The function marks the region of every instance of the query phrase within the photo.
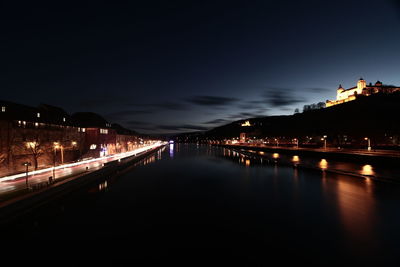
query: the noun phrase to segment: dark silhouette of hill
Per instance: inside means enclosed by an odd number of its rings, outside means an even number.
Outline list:
[[[370,96],[359,96],[356,100],[327,108],[312,110],[301,113],[285,116],[272,116],[261,118],[252,118],[248,119],[253,126],[249,127],[240,126],[245,120],[238,121],[219,127],[213,129],[205,133],[205,137],[218,139],[221,138],[238,137],[241,132],[246,132],[250,135],[262,137],[270,136],[271,137],[288,137],[299,138],[307,136],[316,136],[327,135],[331,138],[345,135],[353,138],[372,137],[376,140],[391,135],[400,135],[400,91],[392,94],[377,94]]]

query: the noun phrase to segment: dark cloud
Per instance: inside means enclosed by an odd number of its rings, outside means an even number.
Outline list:
[[[254,100],[250,101],[246,101],[246,103],[251,104],[266,104],[265,100]]]
[[[258,108],[255,112],[255,113],[264,115],[265,117],[266,115],[267,114],[264,114],[270,110],[269,108]]]
[[[229,116],[228,117],[228,118],[233,119],[238,119],[236,120],[250,118],[265,117],[265,115],[261,115],[258,113],[242,112],[241,113],[233,114]]]
[[[284,107],[306,101],[303,98],[295,96],[295,95],[292,89],[282,88],[268,88],[262,95],[262,96],[268,104],[272,107]]]
[[[203,131],[208,130],[208,128],[203,126],[195,125],[183,124],[185,125],[158,125],[157,128],[158,129],[162,130],[177,131],[194,130],[199,131]]]
[[[265,109],[264,112],[271,108],[279,108],[288,106],[299,103],[305,101],[305,99],[296,95],[296,91],[291,88],[284,88],[268,87],[263,89],[263,93],[260,95],[259,99],[255,100],[246,101],[239,106],[240,108],[248,110],[251,109]],[[306,91],[315,93],[322,92],[322,91],[326,92],[330,89],[318,88],[308,88],[303,90]]]
[[[209,121],[203,123],[205,124],[216,124],[227,123],[231,121],[224,119],[214,119],[216,120],[213,120]]]
[[[240,108],[240,109],[248,112],[250,111],[252,112],[263,113],[269,110],[269,108],[265,107],[269,104],[268,103],[266,100],[262,100],[255,103],[254,102],[256,101],[246,101],[237,106]],[[258,102],[262,102],[260,103],[258,103]]]
[[[196,96],[192,97],[185,100],[193,104],[204,106],[224,106],[229,105],[239,100],[240,99],[226,97],[208,96]]]
[[[280,109],[280,110],[285,111],[293,111],[294,109],[287,107],[283,107],[281,108]]]
[[[239,108],[245,110],[253,109],[257,109],[262,108],[262,105],[258,104],[254,104],[246,102],[244,103],[240,103],[242,104],[238,105]]]
[[[333,91],[331,90],[333,89],[325,88],[321,88],[317,87],[315,88],[305,88],[302,90],[307,91],[313,93],[325,93]]]

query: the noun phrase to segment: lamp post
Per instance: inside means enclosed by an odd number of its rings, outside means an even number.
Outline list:
[[[323,141],[324,139],[324,148],[326,151],[327,145],[327,140],[326,142],[327,135],[324,135],[322,139]]]
[[[275,137],[276,145],[277,147],[279,144],[278,138],[277,140]]]
[[[60,145],[61,157],[61,165],[63,165],[64,159],[64,154],[63,156],[64,150],[64,149],[62,145]]]
[[[368,151],[371,151],[370,138],[366,137],[363,139],[368,141],[368,149],[367,147]]]
[[[28,179],[28,167],[32,165],[31,164],[30,162],[24,162],[23,164],[26,168],[26,187],[29,188]]]
[[[58,142],[54,142],[53,144],[54,152],[53,169],[53,178],[55,181],[55,175],[56,159],[56,151],[58,147],[59,149],[59,144]]]

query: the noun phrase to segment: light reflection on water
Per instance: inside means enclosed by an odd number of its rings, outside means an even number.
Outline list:
[[[328,161],[327,163],[326,159],[321,159],[320,163],[319,161],[319,166],[322,170],[326,170],[328,167]]]
[[[362,244],[365,246],[370,246],[372,250],[375,244],[367,241],[371,240],[377,240],[375,236],[374,228],[376,228],[376,218],[375,201],[372,190],[370,190],[371,183],[364,183],[364,184],[347,179],[338,179],[336,184],[337,188],[336,192],[338,204],[339,217],[344,227],[347,236],[357,243]]]
[[[248,159],[246,159],[245,164],[247,167],[250,166],[250,160]]]
[[[174,156],[174,145],[172,142],[169,146],[169,154],[172,159]]]
[[[336,172],[350,174],[360,177],[365,176],[370,176],[375,179],[390,180],[399,180],[400,176],[400,169],[392,167],[387,169],[385,166],[375,166],[371,164],[365,164],[350,162],[337,161],[337,160],[306,156],[301,156],[301,160],[298,155],[290,155],[259,151],[255,151],[253,155],[263,160],[263,164],[272,162],[275,163],[290,165],[312,169],[316,169]],[[224,154],[229,157],[236,154],[243,156],[249,156],[236,152],[236,151],[224,148]],[[252,165],[254,160],[252,157],[251,161]]]
[[[127,240],[135,240],[140,244],[160,243],[162,249],[187,244],[188,248],[213,246],[252,250],[248,244],[258,246],[262,252],[269,251],[278,252],[282,250],[286,253],[296,251],[299,259],[304,255],[310,255],[310,259],[322,259],[326,261],[337,259],[344,260],[343,255],[368,261],[371,257],[384,258],[388,255],[398,255],[392,252],[400,245],[398,230],[400,219],[397,212],[400,202],[394,186],[378,183],[371,179],[361,179],[344,175],[293,167],[293,156],[285,157],[282,153],[276,164],[271,152],[259,157],[213,147],[178,144],[174,148],[173,160],[168,145],[164,151],[143,161],[151,164],[139,164],[113,183],[110,179],[107,185],[107,194],[101,194],[101,201],[94,201],[89,207],[95,214],[94,219],[86,217],[88,207],[79,207],[84,201],[76,201],[78,205],[65,214],[66,223],[52,223],[48,225],[75,227],[68,223],[68,218],[80,218],[78,223],[92,226],[89,228],[78,225],[66,234],[88,236],[98,233],[100,222],[109,224],[108,234],[127,237]],[[321,159],[314,159],[313,163],[316,168],[320,165]],[[136,216],[126,216],[127,211],[134,212]],[[54,229],[49,228],[48,235],[54,235]],[[365,168],[359,165],[354,170],[359,171]],[[336,164],[329,159],[329,168]],[[309,160],[302,156],[301,162]],[[285,159],[289,164],[282,164]],[[148,229],[142,226],[149,225]],[[266,248],[267,244],[273,244]]]
[[[377,229],[376,208],[376,200],[374,194],[374,181],[368,178],[362,180],[354,177],[324,172],[320,172],[320,180],[321,190],[326,201],[329,205],[330,209],[338,211],[337,218],[347,240],[345,246],[356,244],[363,247],[359,248],[360,253],[367,251],[371,252],[378,246],[379,242],[376,233]],[[313,181],[307,180],[307,170],[300,170],[297,168],[293,168],[292,176],[293,180],[293,189],[292,194],[294,202],[301,199],[301,195],[306,193],[301,190],[302,184],[308,183]],[[278,164],[263,166],[259,164],[256,168],[274,168],[271,177],[273,181],[274,191],[274,196],[279,199],[282,176],[279,171],[282,168],[288,168],[283,165]],[[361,169],[360,173],[364,175],[374,175],[374,171],[372,165],[363,165]],[[327,159],[321,159],[316,165],[322,170],[326,170],[330,167]],[[251,162],[255,159],[240,154],[240,164],[246,162],[245,166],[249,167]],[[300,159],[297,155],[287,158],[294,164],[299,163]],[[235,151],[232,155],[224,149],[223,155],[227,158],[235,157]],[[334,167],[344,167],[353,166],[345,163],[337,163]],[[272,159],[276,159],[281,156],[277,153],[270,153],[269,155]],[[267,153],[256,153],[262,155]],[[248,178],[251,179],[251,172]]]
[[[366,175],[374,175],[375,173],[372,166],[368,164],[366,165],[365,165],[362,167],[361,174]]]

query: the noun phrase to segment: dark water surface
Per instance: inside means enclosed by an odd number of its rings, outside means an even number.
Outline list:
[[[53,248],[60,246],[60,259],[73,257],[77,253],[91,255],[93,261],[127,261],[141,265],[157,263],[186,262],[188,266],[201,262],[229,265],[239,263],[244,266],[274,266],[289,262],[296,264],[304,263],[324,265],[337,265],[356,263],[367,265],[394,266],[400,263],[400,188],[398,184],[378,182],[372,180],[309,170],[295,169],[289,166],[262,163],[228,153],[221,148],[181,144],[177,144],[153,155],[123,173],[80,191],[46,207],[8,228],[2,236],[24,244],[45,244]],[[95,248],[95,254],[88,253],[89,248]],[[66,249],[65,244],[72,244]]]

